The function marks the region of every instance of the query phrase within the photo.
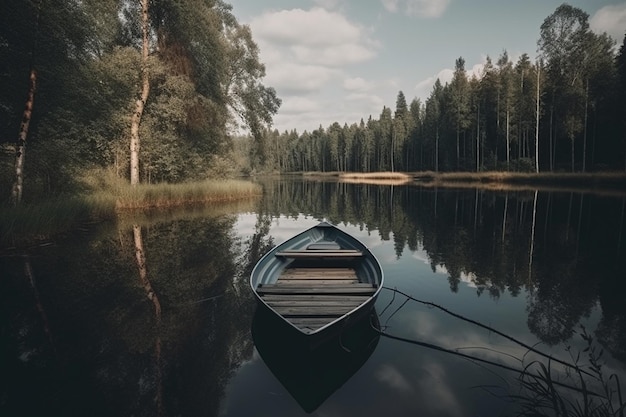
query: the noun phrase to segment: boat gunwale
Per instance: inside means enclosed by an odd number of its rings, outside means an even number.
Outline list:
[[[375,301],[383,286],[384,280],[384,272],[379,261],[369,248],[357,238],[328,222],[323,221],[318,224],[311,227],[291,237],[273,248],[261,257],[253,269],[250,276],[250,286],[257,299],[268,309],[301,334],[307,337],[318,335],[323,333],[328,329],[352,317],[358,317],[364,312],[368,311],[372,308]],[[374,293],[363,301],[361,304],[317,329],[307,332],[297,326],[278,312],[264,300],[257,290],[259,282],[254,278],[261,274],[256,270],[266,263],[269,257],[274,257],[276,253],[284,249],[289,242],[295,241],[300,238],[316,229],[325,227],[331,228],[340,235],[347,236],[348,239],[360,246],[363,253],[363,260],[369,259],[374,267],[376,274],[379,278],[373,285],[375,289]]]

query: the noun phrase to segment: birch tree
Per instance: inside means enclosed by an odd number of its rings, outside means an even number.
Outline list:
[[[140,0],[141,10],[141,31],[142,35],[141,48],[141,89],[138,97],[135,102],[135,109],[131,117],[130,138],[130,184],[133,186],[139,185],[140,179],[139,175],[140,139],[139,128],[150,90],[150,78],[148,65],[149,51],[149,0]]]

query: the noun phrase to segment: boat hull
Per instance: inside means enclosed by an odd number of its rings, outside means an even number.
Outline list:
[[[252,271],[250,285],[262,308],[274,314],[287,323],[288,327],[305,336],[317,337],[325,333],[335,333],[355,321],[371,312],[384,280],[383,271],[377,259],[362,242],[329,223],[323,222],[282,243],[263,256]]]

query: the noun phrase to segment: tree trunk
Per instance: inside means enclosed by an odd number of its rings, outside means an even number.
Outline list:
[[[582,172],[586,172],[586,164],[587,142],[587,134],[588,112],[588,98],[589,82],[588,77],[586,81],[585,102],[584,127],[583,140],[583,144],[582,167]]]
[[[550,160],[550,171],[553,172],[554,170],[554,155],[556,147],[556,144],[554,140],[553,142],[553,122],[554,104],[552,103],[550,108],[549,137],[550,152],[549,156]],[[553,96],[553,101],[554,99],[554,94]]]
[[[435,157],[435,171],[438,172],[439,172],[439,127],[437,124],[436,129],[436,138]]]
[[[37,74],[34,68],[31,68],[29,79],[29,91],[24,111],[16,144],[16,150],[15,171],[16,175],[12,190],[12,201],[15,206],[19,205],[22,198],[25,155],[25,147],[34,104],[34,99],[37,81]]]
[[[507,147],[506,151],[507,165],[507,171],[510,171],[510,111],[507,104],[506,119],[506,141]]]
[[[476,152],[476,172],[480,172],[480,106],[478,106],[477,111],[477,121]]]
[[[139,184],[139,162],[140,140],[139,131],[141,120],[147,99],[148,99],[150,87],[148,67],[149,39],[148,28],[149,23],[148,6],[149,0],[141,0],[142,12],[142,70],[142,88],[139,99],[136,102],[135,110],[132,116],[131,121],[130,154],[130,183],[134,186]]]
[[[459,171],[460,165],[460,146],[459,142],[460,130],[459,122],[460,116],[460,111],[457,107],[457,115],[456,136],[456,161],[457,171]]]
[[[535,144],[535,157],[536,173],[539,173],[539,133],[540,111],[540,67],[538,64],[537,69],[537,81],[536,104],[536,121]]]
[[[390,148],[391,155],[390,159],[391,167],[391,172],[394,172],[394,160],[395,156],[394,149],[394,145],[396,133],[395,130],[395,126],[394,126],[392,131],[391,144],[391,150]]]
[[[572,133],[572,135],[570,135],[571,147],[571,166],[572,172],[575,172],[575,137]]]

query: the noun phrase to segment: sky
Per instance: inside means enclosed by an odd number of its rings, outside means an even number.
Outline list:
[[[536,56],[541,23],[564,1],[560,0],[250,0],[225,0],[231,5],[238,21],[251,27],[252,35],[260,50],[260,59],[267,69],[263,84],[276,90],[282,104],[274,119],[273,127],[282,132],[296,129],[298,133],[327,127],[334,122],[353,124],[369,117],[378,118],[384,106],[394,109],[398,92],[402,91],[408,103],[415,98],[425,101],[438,77],[443,84],[451,80],[456,58],[463,57],[468,76],[479,76],[487,55],[495,63],[505,50],[513,63],[525,52],[533,61]],[[569,0],[569,4],[588,13],[591,30],[599,33],[606,32],[621,46],[626,31],[626,1],[610,0]]]

